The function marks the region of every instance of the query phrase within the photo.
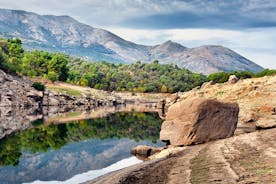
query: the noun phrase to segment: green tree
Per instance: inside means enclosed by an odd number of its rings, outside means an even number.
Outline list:
[[[168,91],[166,85],[163,84],[160,91],[162,92],[160,93],[167,93]]]
[[[47,78],[53,82],[58,80],[59,79],[59,75],[54,71],[50,71],[47,75]]]
[[[49,73],[52,72],[56,73],[58,76],[58,80],[62,81],[66,81],[66,80],[68,76],[69,69],[67,65],[68,63],[68,61],[65,55],[61,54],[55,54],[51,60],[49,62],[48,69]]]

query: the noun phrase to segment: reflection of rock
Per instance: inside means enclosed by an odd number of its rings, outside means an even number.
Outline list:
[[[17,131],[22,130],[31,126],[30,122],[35,121],[33,120],[41,119],[42,117],[41,113],[38,110],[40,109],[34,108],[24,109],[12,107],[0,107],[0,139],[12,133]]]
[[[148,106],[148,104],[124,104],[126,105],[110,106],[91,107],[81,106],[77,107],[77,106],[70,107],[66,106],[61,107],[55,106],[49,106],[43,107],[43,109],[44,119],[46,124],[59,123],[65,123],[69,121],[72,121],[88,119],[101,118],[117,112],[158,112],[160,116],[161,115],[162,115],[161,109],[156,108],[151,106]]]
[[[166,121],[162,125],[160,135],[160,140],[167,142],[172,145],[188,145],[201,143],[206,142],[217,139],[229,137],[233,135],[237,125],[238,119],[238,115],[239,109],[238,104],[230,103],[224,103],[214,100],[203,99],[197,98],[199,99],[193,99],[183,100],[174,104],[168,110],[166,117]]]

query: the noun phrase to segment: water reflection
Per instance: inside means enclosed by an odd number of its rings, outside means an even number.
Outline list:
[[[162,120],[159,117],[158,113],[128,112],[118,112],[109,115],[103,118],[76,120],[69,123],[53,124],[44,124],[44,120],[37,120],[32,123],[33,127],[6,137],[0,141],[0,181],[3,183],[15,183],[30,182],[36,180],[42,180],[46,181],[53,180],[65,180],[77,174],[92,170],[101,169],[130,156],[129,152],[131,148],[139,144],[155,145],[159,137],[159,132]]]

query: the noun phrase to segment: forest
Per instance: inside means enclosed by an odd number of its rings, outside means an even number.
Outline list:
[[[0,38],[0,68],[1,68],[8,72],[31,77],[41,77],[53,81],[61,81],[79,85],[99,89],[111,91],[151,92],[173,93],[180,91],[187,91],[207,81],[213,81],[220,83],[227,81],[230,75],[235,74],[237,77],[242,78],[261,77],[267,75],[276,75],[276,70],[267,69],[257,74],[247,71],[221,72],[215,73],[208,76],[201,74],[194,73],[184,68],[179,68],[177,65],[167,64],[162,65],[156,60],[151,63],[142,63],[141,61],[131,64],[119,64],[109,63],[104,61],[100,62],[91,62],[87,61],[60,53],[51,53],[44,51],[32,50],[34,51],[24,51],[21,40],[19,39],[9,39],[7,40]],[[38,85],[40,89],[45,89]]]

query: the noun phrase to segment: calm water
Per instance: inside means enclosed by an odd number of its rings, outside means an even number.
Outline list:
[[[54,124],[46,126],[42,120],[35,121],[32,128],[17,133],[0,140],[0,184],[27,183],[33,182],[36,183],[42,183],[38,181],[52,181],[46,183],[61,183],[59,181],[66,181],[62,183],[75,183],[82,180],[90,179],[108,172],[139,162],[136,158],[130,156],[130,149],[135,146],[140,144],[153,145],[162,145],[158,140],[160,128],[162,122],[157,113],[137,113],[133,112],[129,113],[120,112],[107,116],[109,117],[70,122],[61,124]]]

